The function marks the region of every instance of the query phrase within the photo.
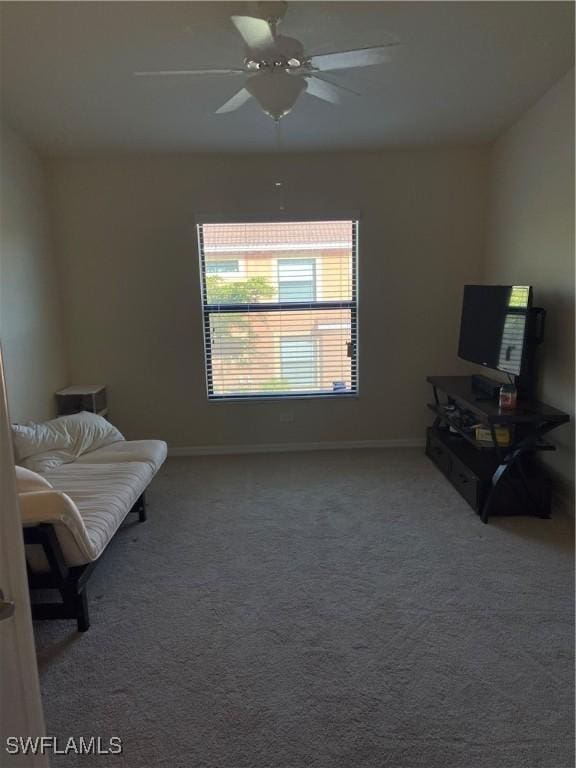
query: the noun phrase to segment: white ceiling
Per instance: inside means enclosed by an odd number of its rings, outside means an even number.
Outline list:
[[[1,2],[1,79],[3,107],[10,121],[49,154],[113,151],[269,151],[275,147],[273,124],[252,101],[233,114],[214,115],[214,111],[241,86],[242,77],[158,79],[134,78],[134,70],[193,68],[199,66],[238,66],[243,60],[243,45],[228,16],[252,10],[252,3],[204,2]],[[403,44],[392,63],[332,74],[334,79],[363,93],[359,96],[345,94],[340,108],[303,95],[291,114],[282,121],[285,149],[362,149],[432,143],[453,144],[491,141],[574,64],[574,4],[544,1],[540,2],[291,2],[280,32],[301,39],[308,54],[373,45],[398,37]]]

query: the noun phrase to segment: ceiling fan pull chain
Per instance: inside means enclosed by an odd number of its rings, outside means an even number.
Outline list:
[[[281,126],[280,119],[274,120],[276,143],[276,148],[279,155],[283,149],[282,131]],[[284,211],[285,209],[284,187],[283,182],[279,177],[274,183],[278,192],[279,206],[279,211]]]

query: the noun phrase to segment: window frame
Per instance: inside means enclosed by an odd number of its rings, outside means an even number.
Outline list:
[[[248,401],[331,399],[358,399],[360,394],[359,351],[359,242],[360,216],[358,211],[350,214],[334,215],[266,215],[245,217],[204,215],[196,217],[196,230],[200,270],[201,309],[204,345],[205,378],[208,403],[240,403]],[[207,300],[206,277],[206,263],[203,236],[203,226],[213,224],[314,222],[322,221],[350,221],[352,229],[351,299],[347,300],[303,302],[263,302],[251,304],[209,304]],[[223,394],[214,394],[212,380],[212,353],[210,335],[210,315],[256,312],[287,311],[303,311],[311,309],[310,304],[317,304],[316,311],[340,309],[349,309],[350,315],[351,336],[355,351],[351,359],[351,391],[323,391],[288,393],[270,392]],[[318,264],[314,270],[316,280]]]

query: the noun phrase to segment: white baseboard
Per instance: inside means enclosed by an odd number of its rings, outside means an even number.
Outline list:
[[[397,439],[350,441],[292,443],[233,445],[211,446],[169,446],[168,455],[174,457],[237,454],[249,454],[279,452],[292,452],[330,450],[347,450],[367,448],[423,448],[426,440],[419,438],[401,438]]]

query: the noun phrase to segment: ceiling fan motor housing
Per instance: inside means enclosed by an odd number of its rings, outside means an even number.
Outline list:
[[[293,70],[304,66],[307,62],[302,44],[297,39],[277,35],[274,40],[275,44],[273,49],[262,54],[248,51],[245,60],[245,65],[248,70],[254,71],[269,70],[281,68],[288,70]]]

